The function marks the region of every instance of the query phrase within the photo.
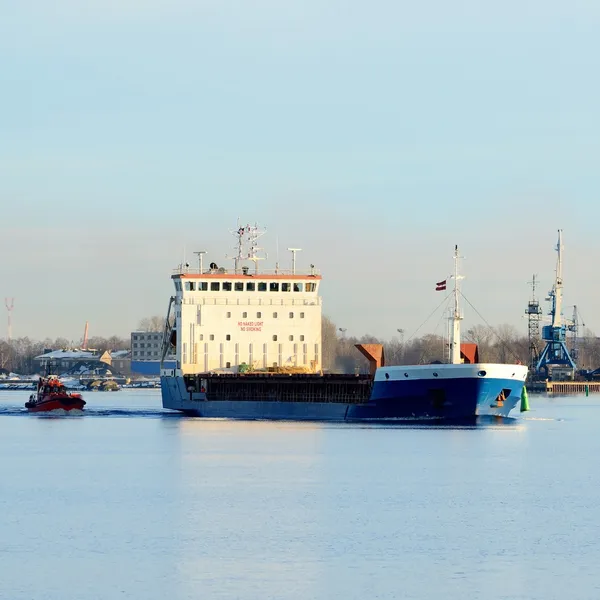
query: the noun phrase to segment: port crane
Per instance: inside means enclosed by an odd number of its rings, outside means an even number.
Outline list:
[[[549,377],[551,367],[557,367],[570,370],[573,377],[577,368],[574,359],[566,346],[567,337],[567,331],[574,331],[576,339],[577,333],[577,321],[573,324],[568,323],[563,319],[562,310],[563,276],[562,278],[563,253],[562,230],[558,229],[557,256],[555,282],[546,299],[552,303],[550,312],[551,324],[542,327],[542,340],[546,344],[540,355],[535,369],[538,377]]]

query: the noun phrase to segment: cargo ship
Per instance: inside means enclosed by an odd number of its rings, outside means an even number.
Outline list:
[[[506,417],[520,400],[528,368],[519,364],[490,364],[478,362],[477,353],[461,351],[460,334],[461,320],[457,246],[454,255],[454,303],[448,364],[404,365],[386,365],[383,347],[377,344],[356,345],[369,362],[369,374],[345,374],[323,373],[321,328],[322,300],[319,294],[322,277],[312,264],[306,272],[296,271],[296,254],[300,249],[292,248],[291,270],[260,271],[257,240],[264,232],[248,224],[232,232],[237,236],[237,252],[232,269],[220,268],[214,261],[204,270],[202,252],[198,253],[198,269],[182,262],[171,275],[175,290],[169,301],[162,345],[162,362],[169,355],[175,355],[175,368],[161,368],[162,407],[205,418],[301,420],[356,422],[364,421],[387,422],[407,420],[469,420],[483,415]]]

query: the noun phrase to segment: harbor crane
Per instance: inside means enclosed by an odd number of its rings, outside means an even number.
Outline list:
[[[571,331],[573,327],[564,321],[562,313],[562,299],[563,287],[562,266],[563,253],[562,230],[558,229],[558,234],[556,271],[554,284],[546,299],[552,303],[550,312],[551,324],[542,327],[542,341],[546,344],[539,357],[536,367],[536,373],[538,377],[549,378],[551,368],[557,368],[569,370],[572,378],[576,370],[576,365],[573,357],[567,348],[566,342],[567,338],[567,331]]]

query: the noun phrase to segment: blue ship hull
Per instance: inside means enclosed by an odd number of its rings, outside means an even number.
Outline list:
[[[321,402],[267,400],[249,397],[243,400],[207,399],[206,394],[201,392],[188,392],[182,376],[161,376],[161,387],[164,407],[207,418],[338,421],[355,422],[367,421],[386,422],[406,420],[467,420],[482,416],[507,417],[520,400],[527,369],[520,367],[518,374],[501,377],[487,376],[486,370],[479,368],[475,371],[470,369],[467,376],[457,378],[456,364],[424,368],[420,367],[404,368],[391,367],[376,375],[370,397],[366,402],[350,403],[333,401]],[[455,367],[451,372],[447,367]]]

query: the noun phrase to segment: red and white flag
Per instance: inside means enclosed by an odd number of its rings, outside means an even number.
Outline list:
[[[442,291],[446,290],[446,280],[442,280],[444,281],[438,282],[436,284],[436,291]]]

